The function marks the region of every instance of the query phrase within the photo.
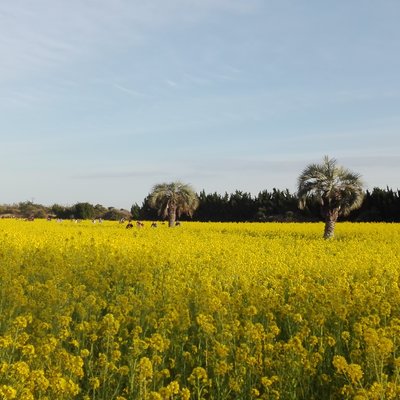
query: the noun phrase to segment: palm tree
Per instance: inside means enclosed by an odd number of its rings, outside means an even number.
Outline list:
[[[336,160],[325,156],[322,164],[311,164],[306,167],[298,178],[298,188],[299,206],[302,210],[305,207],[307,199],[312,196],[318,200],[321,205],[321,209],[325,222],[324,238],[328,239],[333,237],[334,233],[335,224],[339,216],[344,215],[348,215],[350,211],[360,207],[362,203],[364,194],[362,188],[363,184],[359,175],[349,170],[337,165]]]
[[[153,188],[149,196],[149,204],[152,208],[156,208],[160,216],[164,218],[168,218],[169,227],[173,227],[175,224],[176,218],[184,214],[191,216],[200,203],[194,190],[190,185],[182,183],[178,181],[177,182],[156,184]]]

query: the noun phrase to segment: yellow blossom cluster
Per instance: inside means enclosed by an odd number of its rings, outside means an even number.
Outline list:
[[[245,223],[241,224],[188,222],[171,230],[161,223],[154,229],[147,223],[140,229],[126,229],[123,224],[107,221],[101,224],[45,221],[0,220],[0,399],[43,400],[105,400],[308,399],[400,399],[400,225],[337,223],[335,240],[327,241],[320,238],[323,226],[318,224]]]

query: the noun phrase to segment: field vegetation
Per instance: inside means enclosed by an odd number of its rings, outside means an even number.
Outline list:
[[[184,222],[182,226],[171,229],[161,223],[154,230],[147,221],[142,228],[125,229],[125,224],[107,221],[103,223],[36,220],[32,222],[3,219],[0,223],[0,399],[45,400],[79,399],[83,400],[240,399],[399,399],[400,393],[400,226],[396,224],[361,224],[337,223],[334,240],[322,240],[323,224],[242,223],[238,224]]]

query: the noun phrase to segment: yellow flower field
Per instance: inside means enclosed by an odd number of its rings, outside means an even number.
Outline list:
[[[170,229],[161,224],[153,230],[147,222],[142,229],[125,229],[125,225],[114,222],[94,223],[90,222],[0,220],[0,399],[43,400],[82,399],[86,400],[237,399],[400,399],[400,226],[396,224],[337,224],[335,240],[322,240],[323,224],[255,224],[185,223],[179,228]]]

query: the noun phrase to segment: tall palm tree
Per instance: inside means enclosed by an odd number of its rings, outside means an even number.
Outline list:
[[[175,224],[176,218],[184,214],[191,216],[200,203],[194,190],[190,185],[182,183],[178,181],[177,182],[156,184],[153,188],[149,196],[149,204],[152,208],[156,208],[160,216],[164,218],[168,218],[169,227],[173,227]]]
[[[298,178],[298,188],[299,206],[301,209],[305,207],[307,199],[312,196],[316,198],[321,205],[322,214],[325,219],[324,239],[333,238],[335,225],[339,216],[344,215],[348,215],[350,211],[360,207],[363,200],[363,184],[359,175],[341,166],[338,166],[336,160],[325,156],[322,164],[311,164],[306,167]]]

